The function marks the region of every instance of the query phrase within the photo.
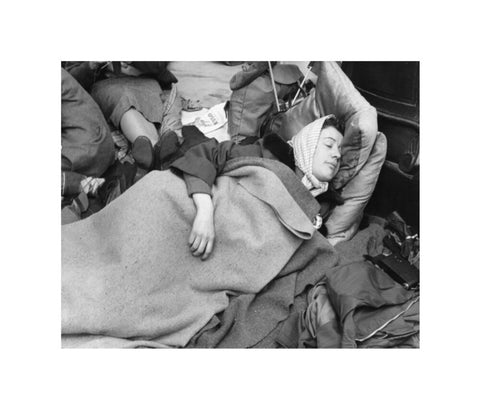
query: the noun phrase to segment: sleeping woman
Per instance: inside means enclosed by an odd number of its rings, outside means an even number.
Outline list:
[[[319,119],[307,126],[287,143],[275,134],[269,135],[250,145],[239,145],[229,141],[218,143],[215,139],[199,144],[192,148],[181,158],[175,161],[171,167],[183,172],[189,196],[193,198],[196,208],[196,214],[188,242],[191,251],[194,256],[200,256],[203,260],[207,259],[213,250],[215,237],[214,216],[214,208],[211,197],[213,184],[229,160],[240,157],[257,157],[280,160],[293,169],[304,185],[311,193],[315,197],[324,202],[321,217],[326,218],[330,204],[341,204],[342,201],[338,194],[329,188],[329,183],[338,172],[341,154],[340,152],[343,136],[337,120],[332,114]]]
[[[253,325],[247,342],[237,344],[243,348],[255,344],[285,318],[296,292],[321,280],[327,271],[338,263],[338,253],[317,230],[328,211],[323,202],[340,203],[329,183],[338,171],[342,136],[333,117],[329,116],[316,120],[304,128],[288,144],[275,135],[249,145],[240,146],[232,143],[207,140],[187,150],[184,155],[173,162],[171,171],[150,172],[102,210],[86,219],[62,227],[62,346],[67,347],[184,347],[217,314],[227,309],[234,298],[252,302],[257,295],[265,294],[265,304],[255,310],[254,318],[260,325]]]

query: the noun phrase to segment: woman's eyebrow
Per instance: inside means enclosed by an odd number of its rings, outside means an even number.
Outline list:
[[[337,139],[333,137],[330,136],[326,136],[322,139],[326,141],[327,140],[331,140],[335,142],[337,142]]]

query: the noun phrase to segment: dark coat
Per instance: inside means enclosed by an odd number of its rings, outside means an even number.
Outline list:
[[[206,193],[211,195],[211,188],[215,181],[217,176],[221,174],[226,164],[229,160],[241,157],[255,157],[279,160],[269,149],[264,146],[265,140],[257,140],[254,144],[240,145],[230,141],[219,142],[213,138],[197,144],[186,151],[183,156],[173,162],[171,168],[181,171],[184,175],[189,195],[196,193]]]
[[[226,164],[229,160],[241,157],[256,157],[277,160],[289,167],[292,171],[296,171],[293,149],[276,134],[270,134],[261,139],[256,139],[254,143],[246,144],[237,144],[231,141],[218,142],[214,139],[206,139],[201,142],[197,139],[196,144],[183,152],[181,157],[172,162],[170,167],[183,173],[189,195],[196,193],[205,193],[211,195],[211,188],[217,176],[221,174]],[[335,205],[344,204],[340,193],[332,189],[329,183],[329,190],[316,198],[322,206],[321,217],[326,218]],[[189,134],[184,127],[182,132],[185,136]]]
[[[108,125],[100,109],[93,99],[67,71],[62,68],[61,73],[61,134],[62,156],[62,171],[73,171],[83,175],[97,177],[101,176],[114,161],[114,145]]]

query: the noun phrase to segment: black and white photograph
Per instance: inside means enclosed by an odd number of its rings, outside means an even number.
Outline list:
[[[65,61],[61,63],[62,177],[62,348],[418,348],[420,344],[419,117],[419,62],[281,61],[170,62],[156,61]]]
[[[153,407],[170,408],[359,408],[476,408],[478,315],[477,233],[480,229],[478,214],[478,96],[480,92],[478,40],[480,34],[476,9],[468,1],[446,2],[325,1],[223,2],[217,0],[169,2],[135,1],[34,2],[27,0],[2,7],[2,212],[2,338],[2,408],[54,408],[91,409]]]

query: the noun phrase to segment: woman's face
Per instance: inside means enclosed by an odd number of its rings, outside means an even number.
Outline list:
[[[338,130],[331,126],[329,126],[321,131],[318,143],[313,158],[312,173],[319,181],[328,182],[335,176],[338,171],[340,163],[340,147],[342,142],[343,136]]]

